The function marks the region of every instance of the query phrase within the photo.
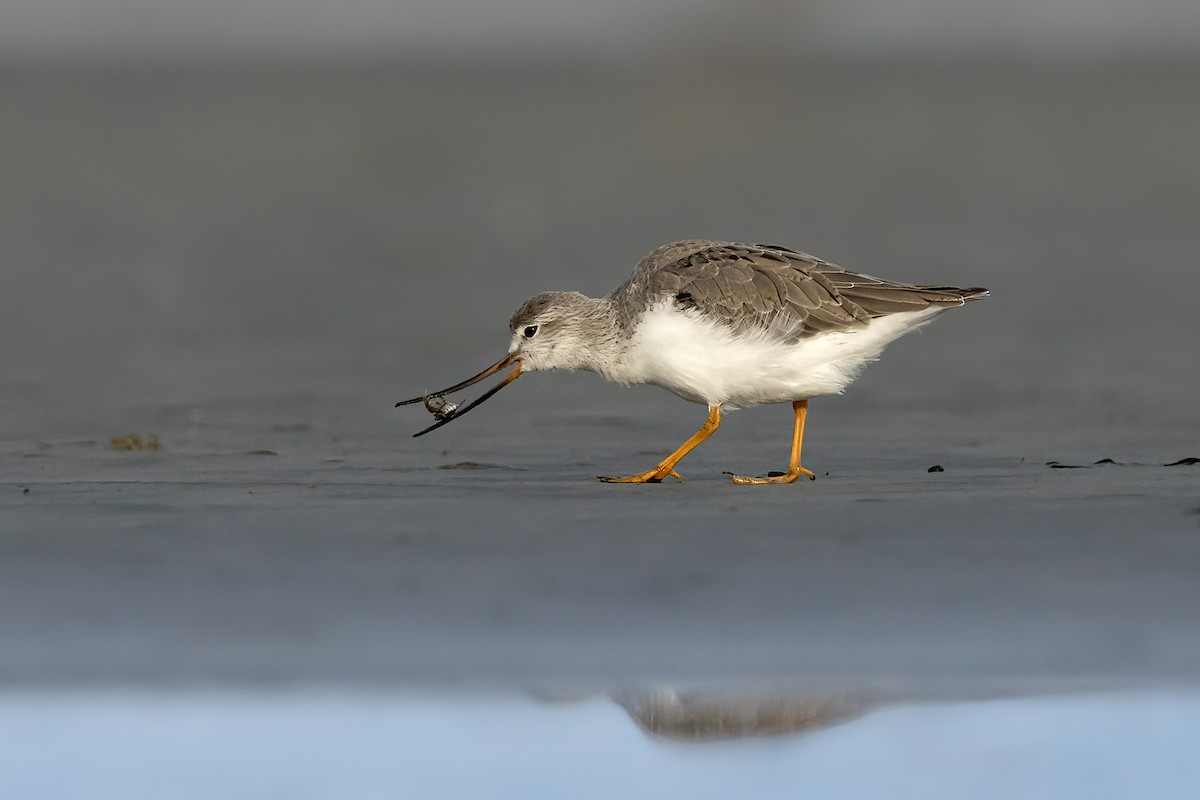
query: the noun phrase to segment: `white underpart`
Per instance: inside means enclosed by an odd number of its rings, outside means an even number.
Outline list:
[[[935,307],[883,316],[872,320],[865,328],[821,334],[789,343],[771,328],[737,334],[694,311],[682,311],[669,304],[648,311],[634,332],[633,344],[620,361],[604,370],[606,378],[625,384],[647,383],[657,385],[693,402],[732,408],[805,399],[816,396],[840,393],[854,380],[865,365],[878,358],[888,343],[930,321],[944,309]]]

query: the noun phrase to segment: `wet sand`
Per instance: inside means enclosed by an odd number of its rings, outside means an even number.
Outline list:
[[[0,394],[0,683],[10,690],[44,687],[563,687],[602,692],[652,683],[792,684],[893,692],[1193,687],[1200,672],[1200,465],[1159,466],[1200,453],[1194,330],[1200,125],[1192,66],[797,66],[736,81],[658,71],[650,80],[577,71],[471,71],[407,67],[237,71],[7,71],[0,80],[4,185],[0,190],[0,331],[7,348]],[[804,458],[820,479],[788,487],[732,487],[722,470],[762,474],[785,463],[790,410],[740,411],[682,465],[684,484],[640,487],[600,485],[593,477],[649,467],[699,425],[704,411],[655,388],[619,389],[591,375],[530,375],[454,426],[413,441],[428,415],[392,402],[464,378],[500,355],[511,309],[541,289],[608,292],[653,245],[689,235],[777,242],[890,278],[987,286],[994,294],[895,344],[844,397],[813,401]],[[161,450],[117,451],[111,438],[157,435]]]

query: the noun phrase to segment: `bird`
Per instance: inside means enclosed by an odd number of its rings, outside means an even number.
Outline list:
[[[659,483],[668,477],[682,480],[675,466],[719,428],[723,412],[763,404],[792,403],[793,414],[791,448],[787,469],[758,477],[731,475],[732,482],[741,485],[787,484],[816,475],[800,463],[809,398],[840,394],[891,341],[926,324],[942,312],[988,295],[987,289],[899,283],[848,270],[807,253],[775,245],[694,239],[662,245],[643,257],[626,281],[605,297],[591,298],[577,292],[549,291],[528,299],[510,318],[508,354],[477,375],[441,391],[398,402],[396,407],[424,401],[438,421],[413,436],[422,436],[466,414],[525,373],[556,369],[585,370],[622,385],[653,384],[689,401],[707,406],[708,414],[698,431],[653,468],[627,476],[598,478],[606,483]],[[447,413],[439,398],[470,386],[510,367],[514,370],[473,402]]]

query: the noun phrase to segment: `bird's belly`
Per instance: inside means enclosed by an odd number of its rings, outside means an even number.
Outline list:
[[[729,408],[790,401],[842,392],[867,363],[876,359],[889,342],[931,320],[941,309],[932,308],[883,316],[863,328],[821,334],[789,343],[768,329],[735,333],[721,323],[705,319],[702,314],[666,306],[649,311],[635,330],[632,347],[608,377],[623,383],[647,383],[660,386],[690,401]]]

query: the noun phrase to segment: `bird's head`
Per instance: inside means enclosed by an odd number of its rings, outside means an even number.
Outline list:
[[[511,366],[516,367],[508,376],[476,400],[447,414],[439,415],[437,422],[414,435],[423,435],[461,416],[485,401],[525,372],[542,370],[591,368],[598,338],[612,335],[611,327],[603,323],[603,301],[594,300],[575,292],[548,292],[536,296],[525,302],[511,318],[509,325],[512,338],[507,355],[474,377],[435,393],[399,402],[397,406],[426,401],[463,389]]]
[[[509,324],[511,339],[509,354],[519,359],[524,371],[583,368],[588,366],[592,343],[588,339],[589,323],[594,316],[593,307],[596,302],[577,292],[547,292],[538,295],[525,302],[513,315]]]

